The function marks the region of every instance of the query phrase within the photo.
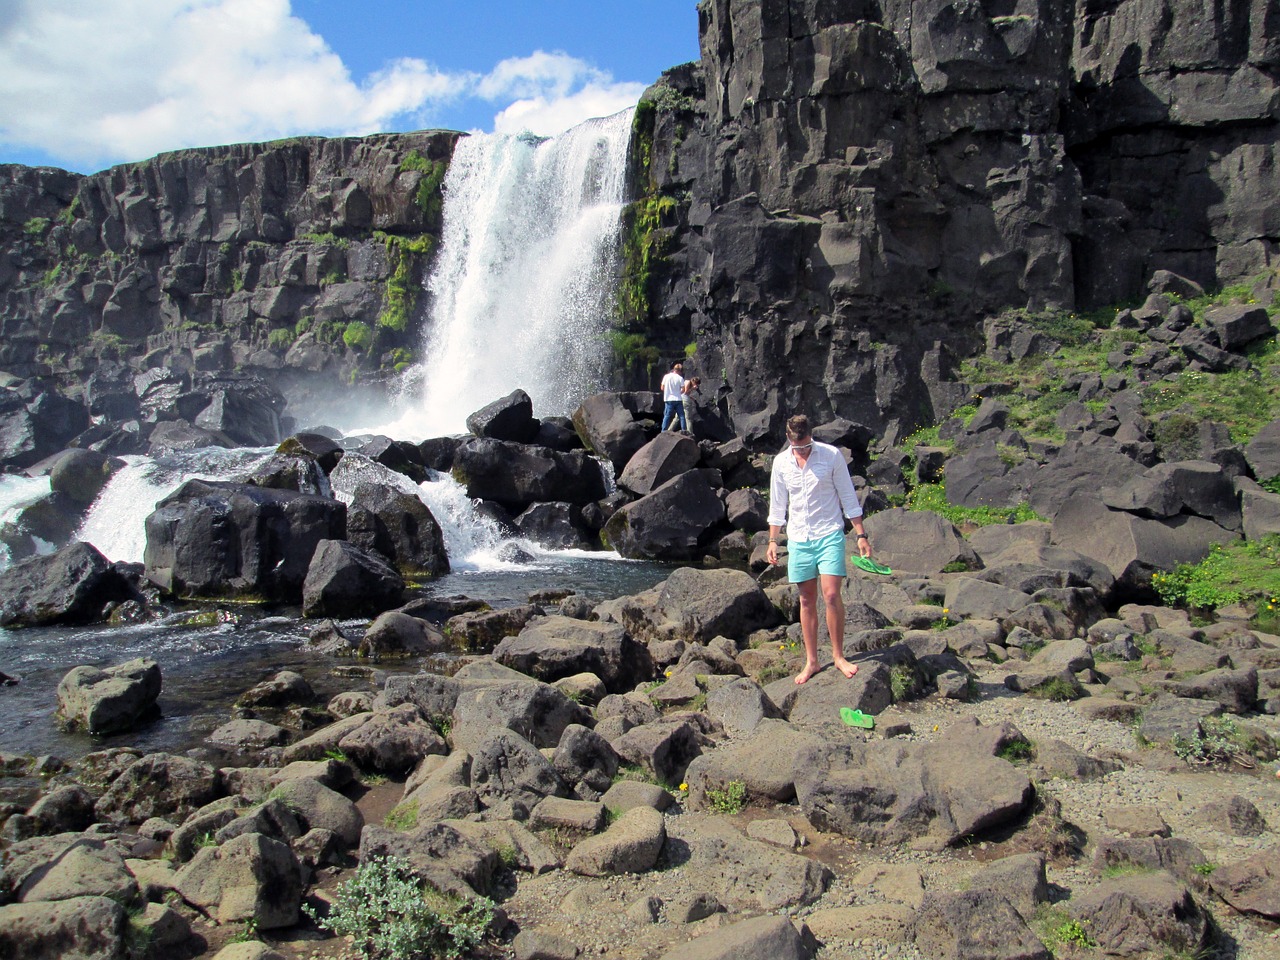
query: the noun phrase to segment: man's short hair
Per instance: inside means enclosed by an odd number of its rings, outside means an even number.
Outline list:
[[[811,436],[811,429],[809,420],[806,415],[796,415],[788,419],[786,423],[786,433],[789,441],[793,443],[797,441],[806,439]]]
[[[674,370],[678,367],[682,367],[682,361],[678,360],[671,363],[671,369]]]

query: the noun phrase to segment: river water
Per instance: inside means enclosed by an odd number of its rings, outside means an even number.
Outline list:
[[[228,719],[231,704],[245,690],[282,669],[296,670],[312,683],[322,704],[334,693],[352,689],[372,689],[380,678],[359,661],[315,655],[306,649],[309,626],[297,609],[213,603],[185,608],[159,621],[114,627],[0,629],[0,671],[21,681],[0,689],[0,752],[74,757],[109,745],[132,745],[144,750],[183,750],[200,745],[210,731]],[[421,595],[440,597],[463,595],[484,600],[496,608],[525,603],[532,590],[569,589],[597,602],[646,589],[670,574],[669,565],[622,560],[610,552],[547,551],[532,543],[511,539],[476,509],[461,486],[444,475],[420,485],[350,452],[331,476],[334,495],[346,501],[358,480],[368,478],[398,485],[423,499],[440,521],[453,571],[422,588]],[[145,546],[144,521],[157,502],[189,478],[224,479],[251,470],[272,454],[267,450],[203,450],[157,458],[131,457],[92,505],[76,537],[92,543],[112,560],[141,561]],[[80,664],[108,666],[136,657],[150,657],[158,661],[165,679],[159,720],[131,733],[103,738],[61,732],[54,720],[57,684],[69,669]],[[11,523],[22,506],[48,493],[48,478],[0,477],[0,524]],[[193,613],[220,610],[221,622],[186,625]],[[422,664],[407,662],[384,667],[390,670],[418,670]],[[347,631],[357,636],[365,621],[351,621]]]

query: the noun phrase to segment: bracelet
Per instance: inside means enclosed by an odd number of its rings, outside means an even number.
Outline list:
[[[868,536],[864,533],[859,533],[861,534],[857,534],[856,538],[860,540],[867,540]]]
[[[779,541],[775,539],[770,539],[768,542],[771,544],[775,544],[775,545],[779,543]]]

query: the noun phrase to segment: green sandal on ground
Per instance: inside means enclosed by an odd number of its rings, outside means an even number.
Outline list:
[[[874,717],[869,715],[865,714],[860,710],[847,707],[840,708],[840,717],[845,724],[866,729],[873,729],[875,725]]]

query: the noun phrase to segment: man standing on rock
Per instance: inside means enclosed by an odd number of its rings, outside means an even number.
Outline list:
[[[782,526],[786,522],[789,579],[799,587],[800,619],[807,663],[794,681],[802,685],[818,671],[817,646],[817,594],[821,586],[834,664],[846,677],[852,677],[858,669],[843,656],[845,609],[840,590],[847,572],[845,556],[845,517],[852,522],[861,556],[870,556],[870,546],[862,521],[862,511],[845,460],[834,446],[813,440],[807,416],[792,416],[786,423],[788,446],[773,460],[770,488],[768,563],[778,563],[778,544]]]
[[[683,370],[681,362],[677,361],[672,364],[670,372],[664,376],[661,382],[661,386],[665,408],[661,430],[665,433],[674,418],[678,418],[681,431],[687,430],[687,423],[685,417],[683,402],[683,389],[686,384],[682,374]]]

